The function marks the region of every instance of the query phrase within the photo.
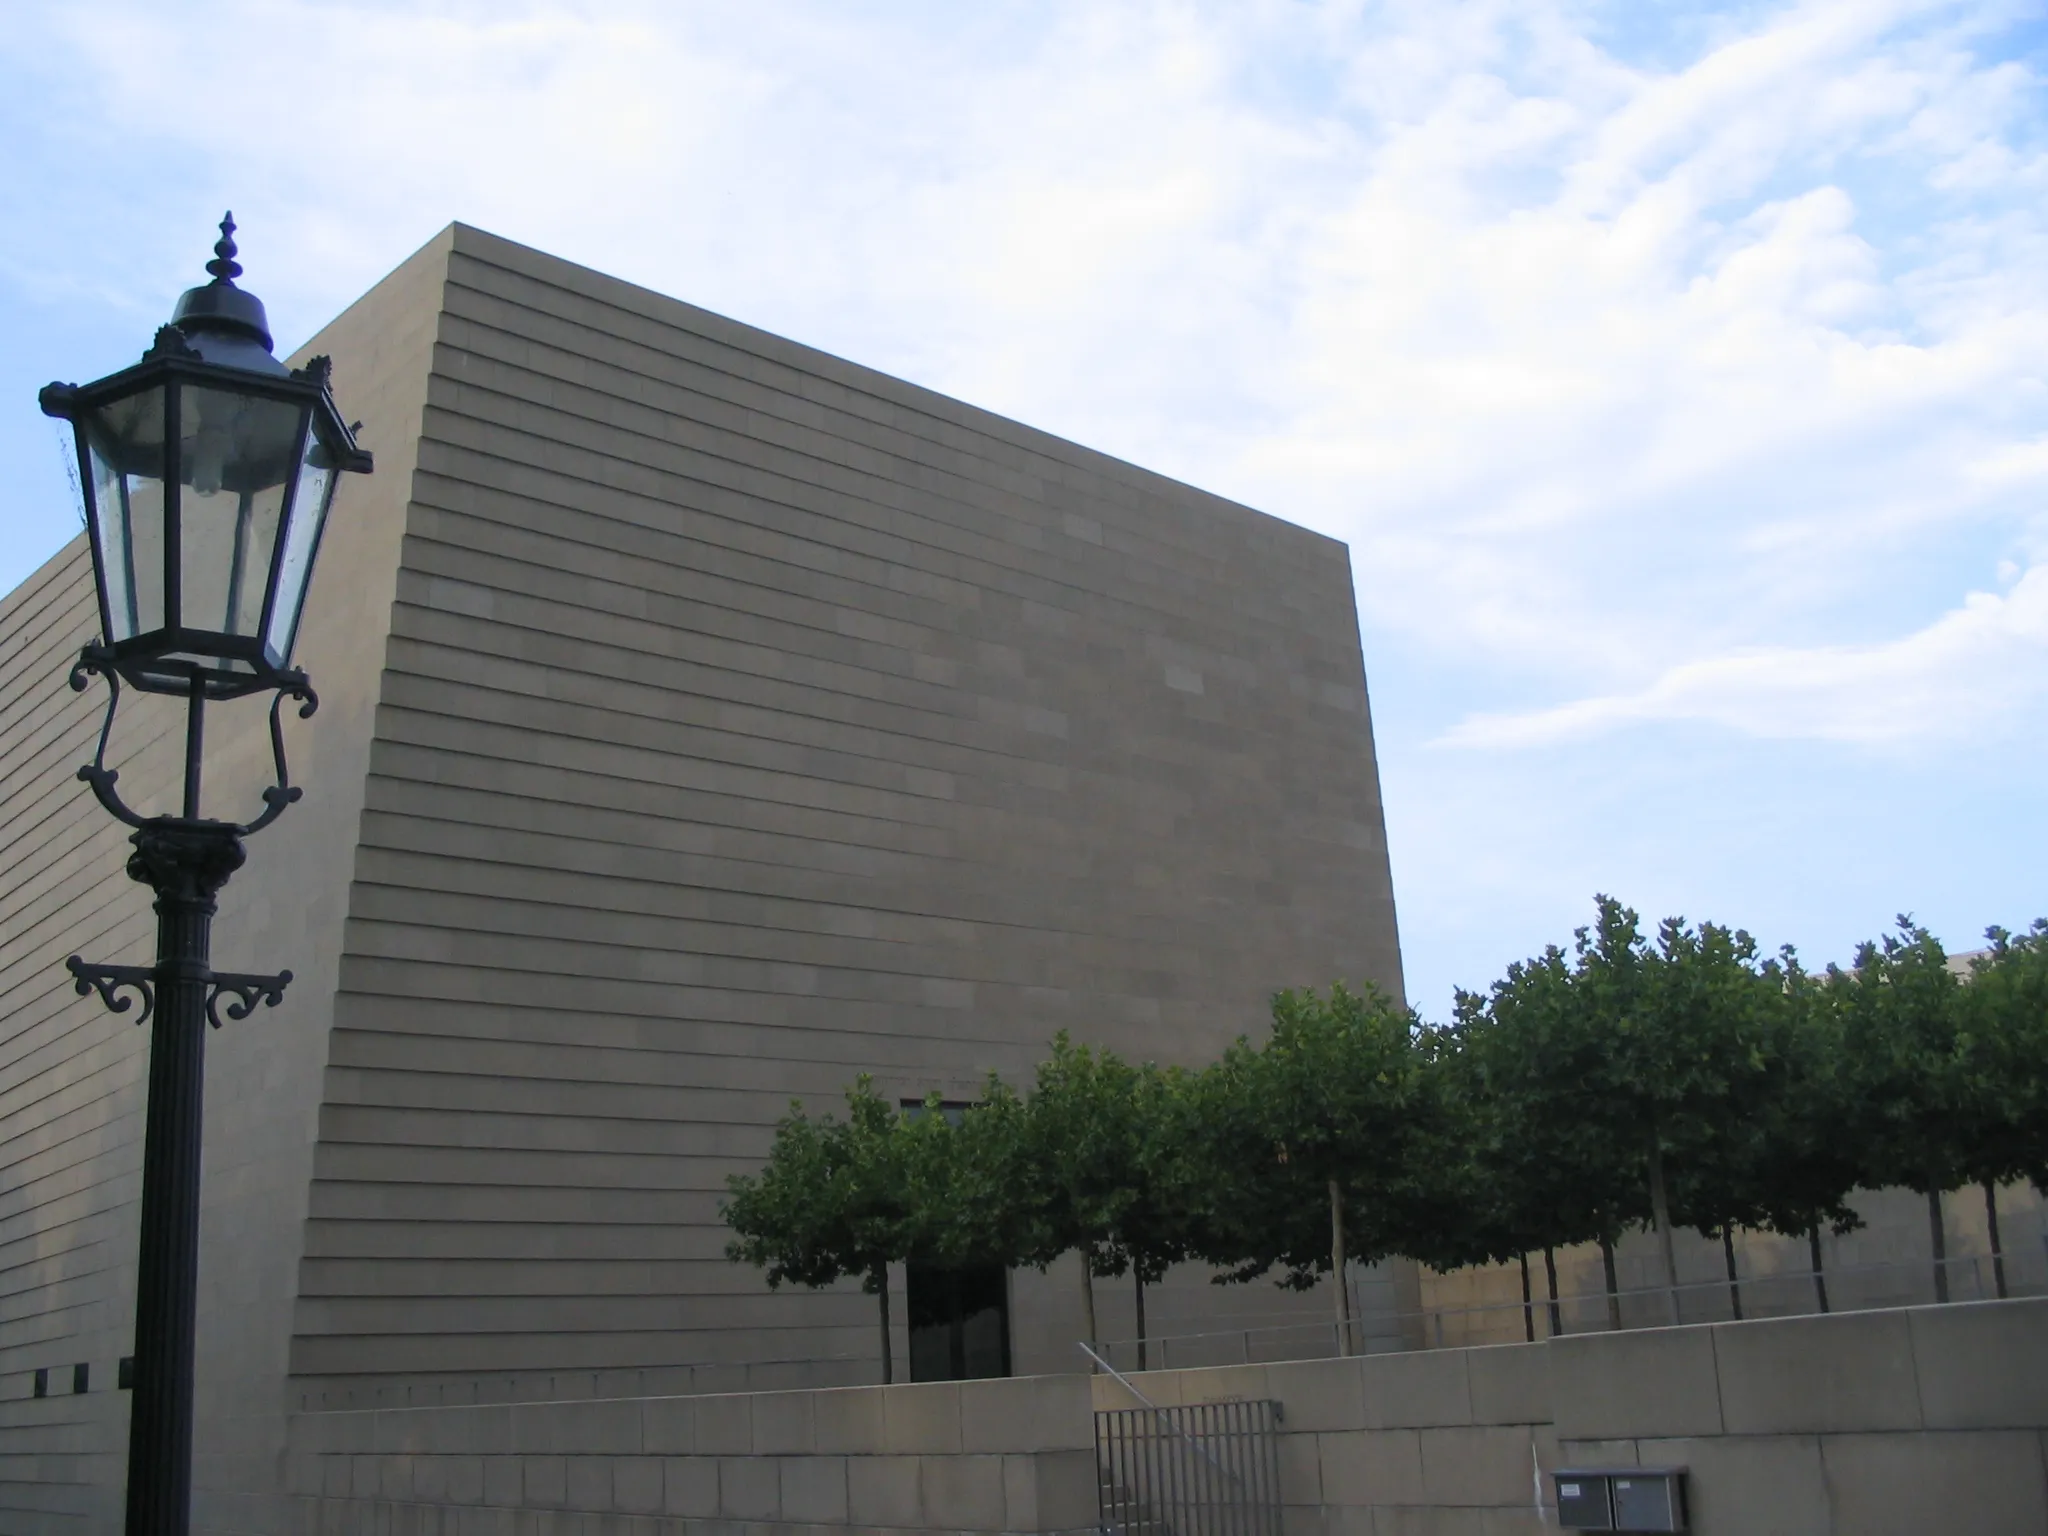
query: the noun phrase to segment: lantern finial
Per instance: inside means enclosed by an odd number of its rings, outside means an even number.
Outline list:
[[[227,211],[219,226],[222,237],[214,246],[215,260],[206,264],[206,269],[218,284],[232,285],[232,280],[242,275],[244,269],[235,259],[239,251],[232,237],[236,228],[231,211]]]
[[[280,375],[286,371],[271,353],[272,339],[263,305],[253,293],[236,286],[233,280],[243,273],[233,235],[237,227],[230,211],[219,223],[221,236],[214,246],[214,258],[205,268],[214,281],[185,291],[179,300],[171,322],[208,362]]]

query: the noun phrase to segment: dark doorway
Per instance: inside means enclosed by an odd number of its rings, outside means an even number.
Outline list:
[[[998,1266],[946,1269],[914,1265],[907,1268],[910,1379],[915,1382],[1009,1376],[1010,1372],[1009,1302],[1006,1270]]]
[[[1008,1274],[1002,1266],[973,1266],[955,1269],[913,1264],[906,1267],[910,1381],[921,1382],[1009,1376],[1011,1367]],[[955,1126],[971,1106],[968,1101],[942,1100],[935,1110]],[[900,1102],[906,1114],[913,1120],[933,1110],[931,1102],[907,1099]]]

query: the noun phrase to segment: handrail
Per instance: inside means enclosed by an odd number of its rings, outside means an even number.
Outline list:
[[[1554,1297],[1535,1292],[1527,1302],[1517,1299],[1379,1312],[1340,1324],[1276,1311],[1254,1314],[1260,1320],[1245,1326],[1098,1341],[1107,1349],[1148,1344],[1160,1355],[1170,1347],[1222,1340],[1304,1338],[1342,1332],[1354,1350],[1373,1338],[1366,1331],[1369,1325],[1440,1324],[1445,1320],[1532,1311],[1541,1315],[1555,1306],[1569,1317],[1583,1318],[1613,1295],[1618,1301],[1639,1301],[1671,1295],[1724,1295],[1732,1282],[1719,1278],[1681,1281],[1675,1288],[1658,1283],[1620,1286],[1611,1294],[1602,1289],[1568,1290]],[[1822,1270],[1794,1269],[1741,1273],[1736,1280],[1746,1298],[1758,1295],[1762,1287],[1810,1286],[1815,1280],[1851,1282],[1900,1273],[1925,1274],[1936,1262],[1926,1257],[1830,1266]],[[2013,1298],[2043,1294],[2038,1260],[2017,1244],[2003,1250]],[[1946,1256],[1939,1264],[1952,1278],[1977,1276],[1983,1295],[1951,1297],[1951,1301],[1990,1300],[1990,1254],[1963,1254]],[[1842,1314],[1900,1305],[1939,1305],[1930,1301],[1866,1301],[1853,1294],[1835,1293],[1831,1311]],[[1817,1306],[1762,1316],[1823,1315]],[[1564,1328],[1565,1336],[1608,1330],[1584,1326]],[[1429,1345],[1394,1344],[1387,1352],[1404,1352]],[[1660,1323],[1628,1323],[1623,1328],[1666,1326]],[[2048,1253],[2048,1230],[2043,1230],[2042,1249]],[[1715,1322],[1729,1319],[1708,1317],[1696,1321]]]
[[[1126,1377],[1085,1341],[1077,1341],[1077,1347],[1142,1403],[1147,1408],[1155,1412],[1164,1412],[1158,1405],[1154,1403]]]
[[[1084,1341],[1077,1341],[1077,1346],[1177,1435],[1221,1473],[1243,1487],[1245,1480],[1240,1474],[1225,1466],[1211,1452],[1168,1416],[1167,1410],[1154,1403],[1126,1377]],[[1281,1420],[1280,1404],[1274,1403],[1276,1423]]]

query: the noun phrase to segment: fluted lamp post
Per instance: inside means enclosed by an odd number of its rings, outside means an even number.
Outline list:
[[[272,823],[301,793],[288,782],[279,712],[288,698],[310,716],[318,700],[291,655],[320,539],[339,475],[372,469],[332,400],[325,357],[292,371],[276,360],[262,302],[237,286],[233,216],[223,219],[208,284],[187,291],[139,364],[84,386],[50,384],[39,395],[43,412],[72,422],[99,607],[100,639],[85,647],[70,676],[74,690],[101,676],[110,693],[94,762],[78,771],[108,812],[133,829],[127,874],[156,893],[158,957],[150,967],[67,962],[81,997],[95,990],[116,1013],[141,1002],[137,1022],[151,1025],[125,1526],[128,1536],[185,1536],[189,1522],[204,1030],[279,1001],[292,973],[264,976],[214,972],[208,962],[216,895],[245,858],[244,837]],[[122,801],[105,761],[122,685],[187,701],[183,793],[180,813],[144,817]],[[246,824],[202,815],[203,720],[206,703],[268,692],[275,780]]]

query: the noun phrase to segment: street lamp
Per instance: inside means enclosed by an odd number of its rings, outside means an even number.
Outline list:
[[[77,691],[101,675],[110,693],[94,762],[78,772],[108,811],[133,829],[128,875],[153,889],[160,931],[154,966],[67,964],[81,997],[95,990],[115,1013],[141,1001],[137,1022],[152,1025],[139,1254],[126,1512],[127,1536],[185,1536],[189,1519],[204,1028],[278,1002],[290,977],[216,973],[208,962],[216,895],[245,858],[243,838],[273,822],[302,793],[288,782],[279,712],[288,697],[310,716],[318,699],[290,659],[321,533],[340,473],[372,469],[332,401],[326,357],[289,371],[275,358],[262,302],[232,281],[239,275],[231,214],[223,220],[208,284],[187,291],[141,363],[84,386],[50,384],[39,394],[43,412],[72,422],[99,606],[100,638],[84,648],[70,678]],[[105,758],[122,684],[188,701],[182,814],[142,817],[122,801]],[[263,791],[264,810],[247,824],[203,818],[200,795],[205,703],[271,691],[270,730],[277,783]]]

